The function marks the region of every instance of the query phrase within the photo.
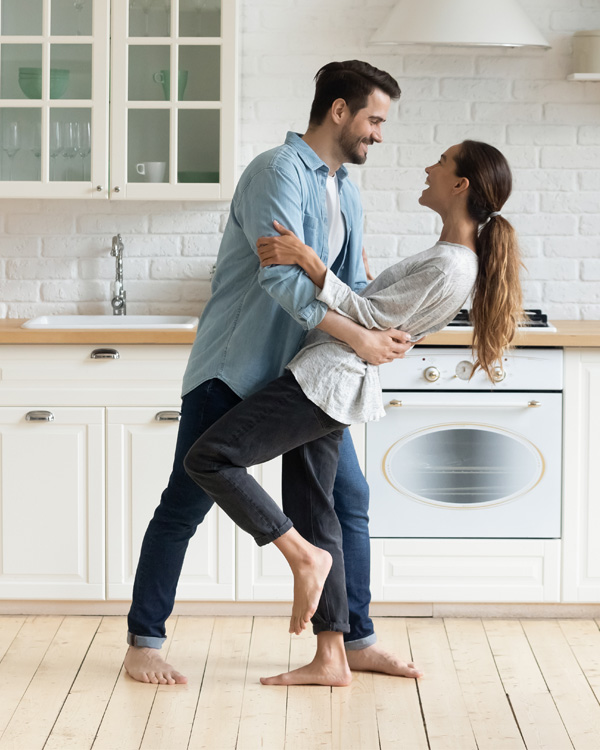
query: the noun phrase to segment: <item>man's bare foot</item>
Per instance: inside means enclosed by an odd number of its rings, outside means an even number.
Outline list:
[[[351,672],[348,666],[342,633],[331,631],[323,631],[317,634],[317,651],[311,663],[297,669],[272,677],[259,679],[263,685],[307,685],[346,686],[350,684],[352,680]]]
[[[377,672],[395,676],[400,676],[410,678],[418,678],[423,677],[423,673],[415,666],[413,662],[405,662],[393,655],[380,648],[377,643],[363,649],[357,650],[348,650],[346,654],[350,670]]]
[[[304,630],[317,608],[325,582],[332,566],[332,558],[331,553],[307,543],[309,550],[303,557],[301,561],[292,565],[292,571],[294,575],[294,598],[290,623],[289,632],[297,634]]]
[[[187,683],[187,677],[178,672],[161,658],[159,650],[154,648],[138,647],[130,646],[124,660],[124,665],[127,672],[133,679],[145,683],[174,685]]]
[[[330,665],[328,666],[315,660],[309,664],[286,673],[271,677],[265,678],[260,678],[260,682],[264,685],[314,685],[337,686],[346,686],[350,684],[352,680],[352,676],[350,670],[346,667]]]

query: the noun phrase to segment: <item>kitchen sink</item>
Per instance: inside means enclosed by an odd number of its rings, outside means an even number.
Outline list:
[[[23,328],[48,330],[63,329],[76,329],[121,330],[132,329],[191,330],[195,329],[198,323],[198,318],[191,316],[157,315],[125,315],[121,316],[101,315],[51,315],[42,316],[27,320],[22,326]]]

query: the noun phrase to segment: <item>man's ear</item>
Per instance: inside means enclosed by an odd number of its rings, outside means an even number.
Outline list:
[[[348,106],[346,102],[343,98],[337,98],[332,104],[330,111],[331,116],[333,121],[337,124],[341,123],[344,118],[348,113]]]

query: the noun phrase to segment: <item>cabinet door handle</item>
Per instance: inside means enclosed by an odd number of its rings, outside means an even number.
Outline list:
[[[52,412],[43,410],[39,410],[37,411],[31,411],[26,414],[25,420],[29,422],[52,422],[55,418]]]
[[[159,422],[172,422],[176,421],[179,422],[181,418],[181,415],[179,411],[159,411],[155,416],[155,420]]]
[[[120,354],[116,349],[108,348],[100,348],[92,351],[90,357],[93,359],[120,359]]]

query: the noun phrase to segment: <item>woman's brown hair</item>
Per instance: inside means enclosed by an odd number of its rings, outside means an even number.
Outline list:
[[[467,208],[471,217],[481,225],[477,236],[476,249],[479,263],[477,277],[474,288],[470,317],[474,326],[473,349],[476,355],[474,371],[479,367],[490,376],[495,363],[500,362],[504,352],[509,346],[515,334],[518,322],[522,316],[522,295],[519,274],[522,264],[515,230],[505,217],[498,214],[512,191],[512,175],[507,161],[498,149],[478,141],[467,140],[462,143],[459,153],[455,158],[457,176],[469,179],[469,190]]]

